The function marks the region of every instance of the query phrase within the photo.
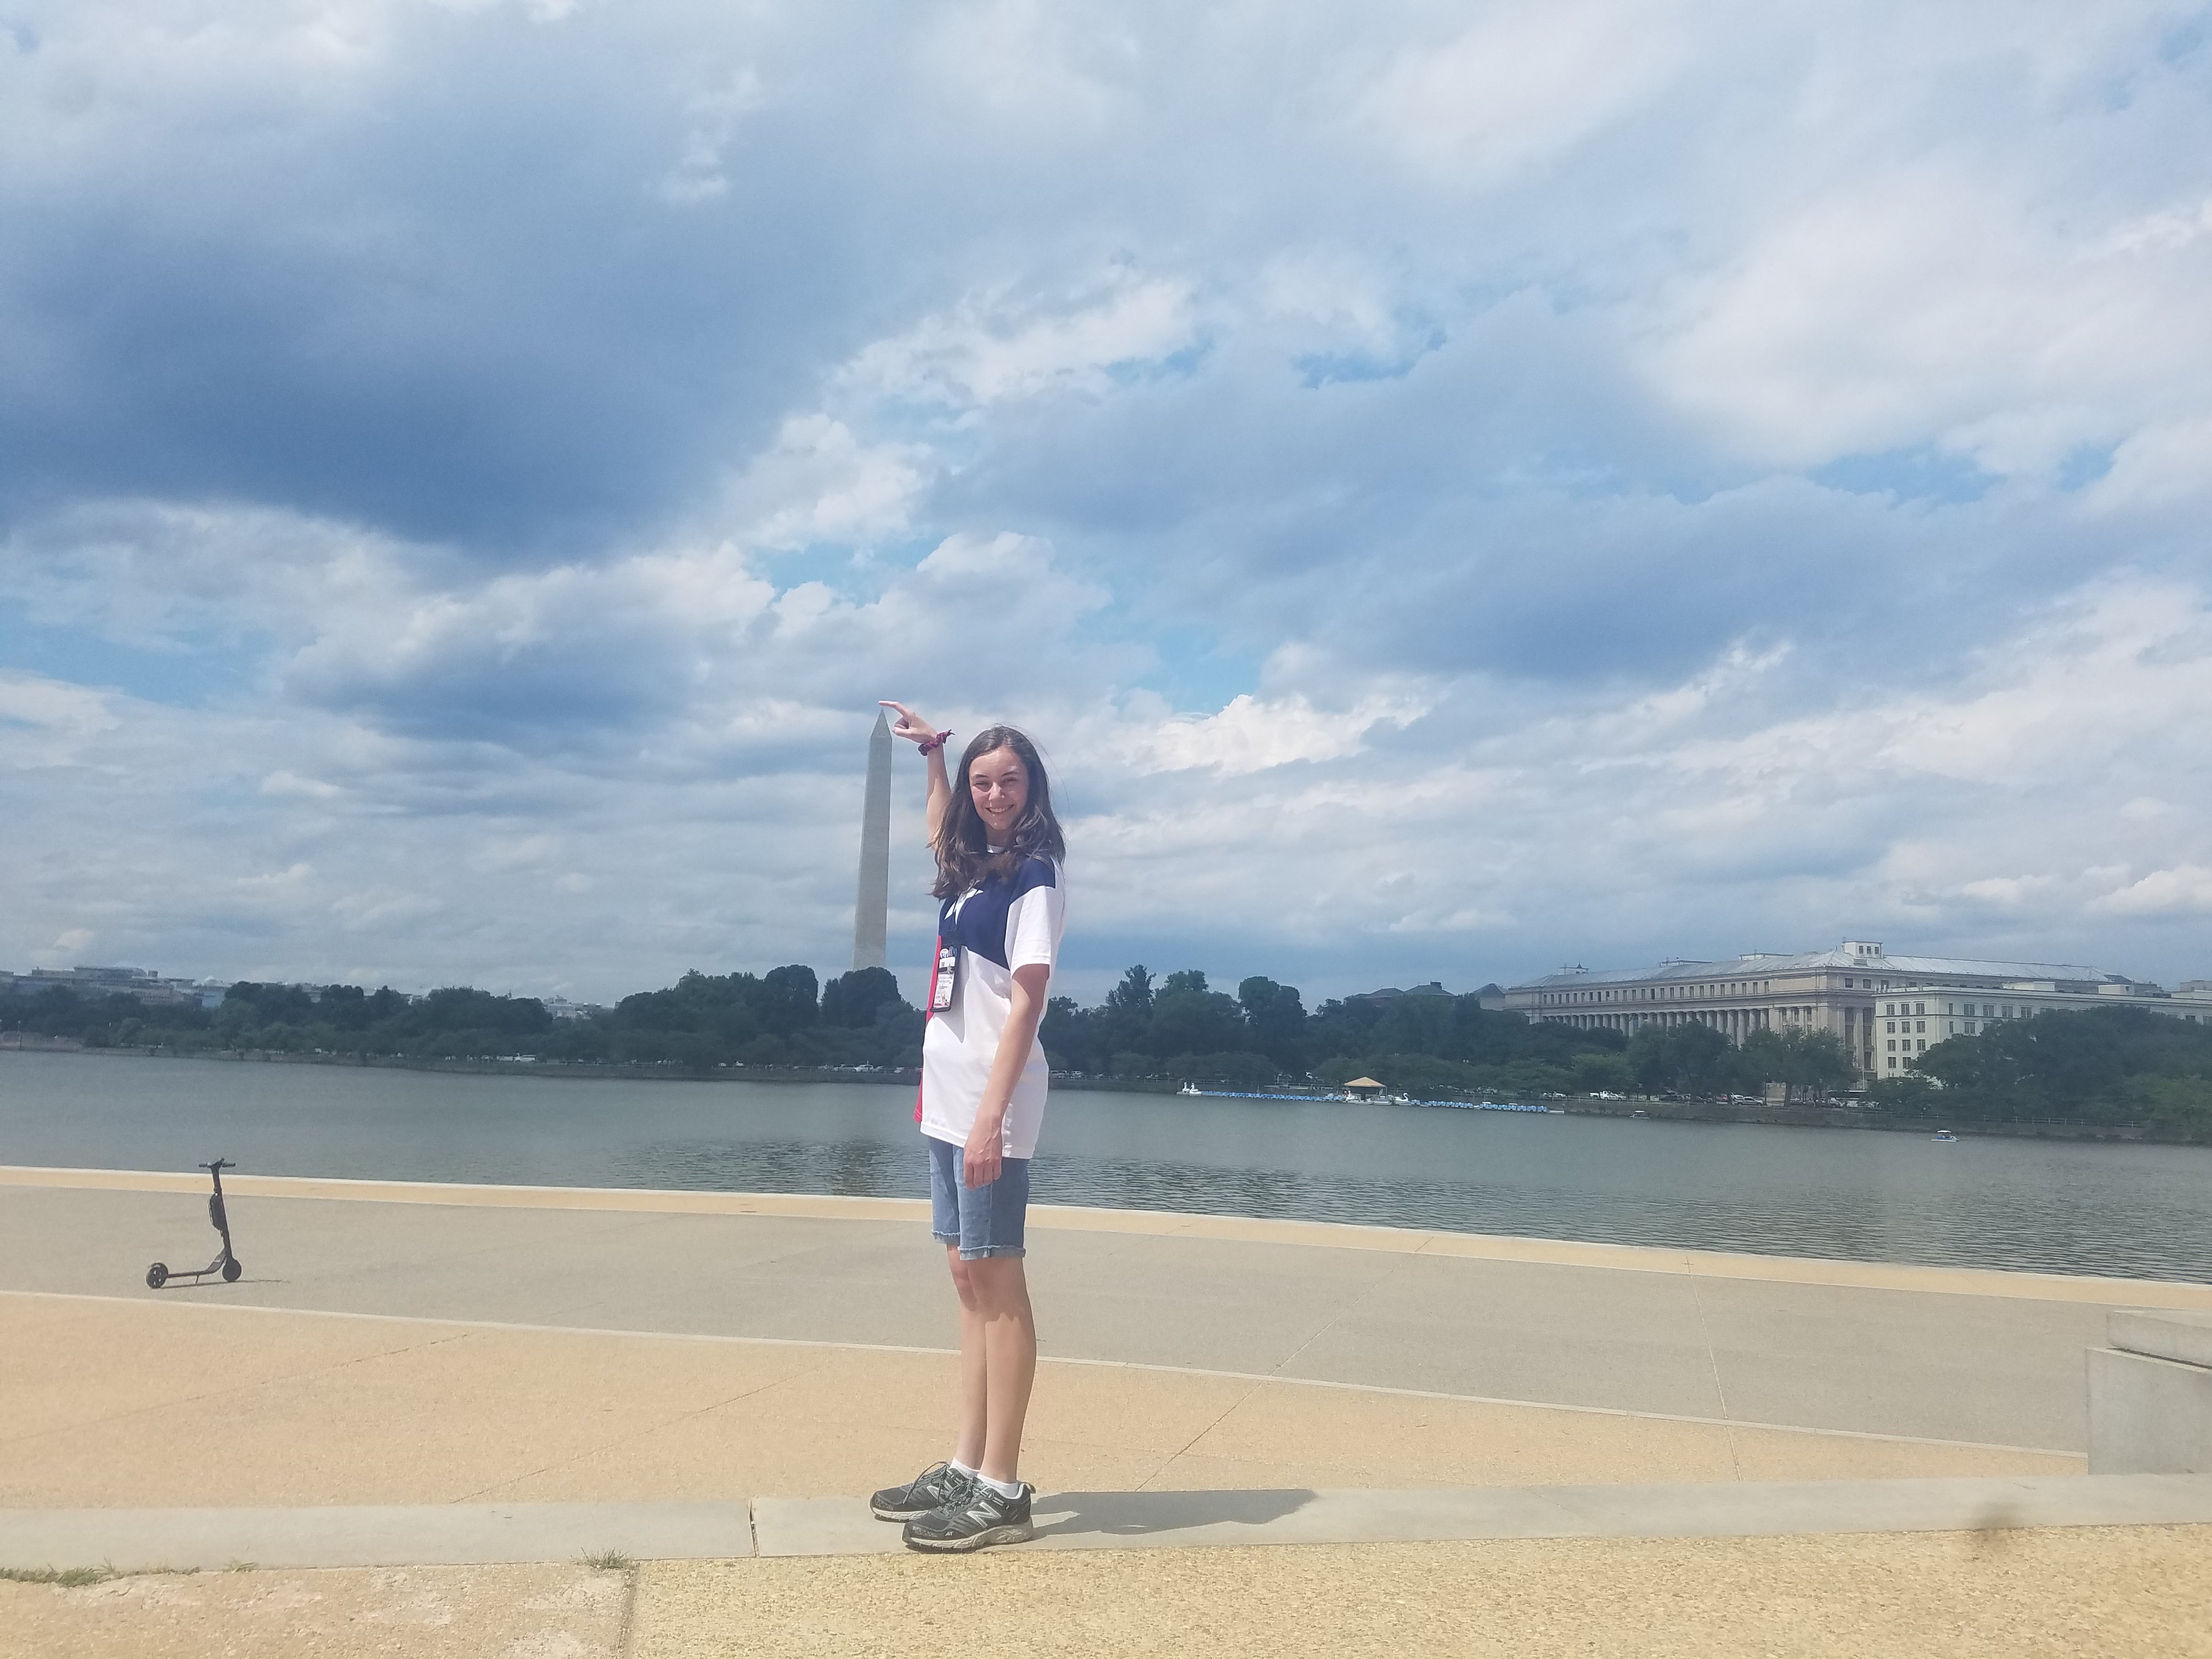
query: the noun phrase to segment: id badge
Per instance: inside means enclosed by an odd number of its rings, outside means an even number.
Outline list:
[[[954,1005],[955,988],[962,948],[956,943],[939,939],[931,989],[930,1012],[948,1012]]]

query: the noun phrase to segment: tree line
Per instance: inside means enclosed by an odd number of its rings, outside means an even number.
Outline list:
[[[1849,1081],[1842,1051],[1765,1033],[1739,1051],[1705,1027],[1647,1029],[1632,1040],[1483,1008],[1478,994],[1333,999],[1309,1011],[1297,988],[1253,975],[1226,994],[1194,969],[1159,975],[1132,966],[1097,1007],[1052,997],[1041,1034],[1054,1069],[1100,1078],[1156,1080],[1258,1091],[1292,1085],[1339,1085],[1363,1073],[1415,1097],[1729,1092],[1779,1080],[1814,1091]],[[0,1024],[101,1046],[153,1047],[169,1050],[316,1053],[419,1060],[528,1056],[538,1060],[664,1064],[699,1071],[729,1066],[907,1068],[919,1065],[923,1020],[885,969],[865,969],[821,981],[811,968],[793,963],[758,975],[688,973],[669,988],[635,994],[586,1018],[556,1019],[539,1000],[448,987],[416,1000],[392,990],[237,982],[217,1008],[148,1006],[121,993],[90,1000],[58,987],[0,1012]]]
[[[1927,1120],[2071,1122],[2102,1126],[2142,1126],[2165,1138],[2212,1141],[2212,1026],[2132,1006],[2043,1013],[2031,1018],[1990,1022],[1977,1035],[1951,1036],[1917,1057],[1911,1074],[1874,1085],[1875,1100],[1892,1113]]]
[[[1850,1086],[1855,1074],[1839,1038],[1821,1031],[1761,1030],[1737,1047],[1705,1025],[1645,1026],[1629,1038],[1483,1008],[1477,994],[1332,999],[1309,1011],[1297,988],[1255,975],[1225,993],[1194,969],[1158,976],[1136,965],[1094,1006],[1052,997],[1041,1034],[1054,1069],[1100,1078],[1158,1080],[1257,1091],[1297,1084],[1334,1087],[1363,1074],[1414,1097],[1633,1094],[1698,1098],[1759,1092],[1778,1083],[1795,1099],[1817,1100]],[[701,1072],[726,1066],[909,1068],[919,1065],[924,1019],[884,969],[860,969],[824,981],[795,963],[757,975],[687,973],[672,987],[635,994],[586,1018],[556,1019],[539,1000],[448,987],[421,998],[345,985],[310,988],[240,981],[217,1008],[148,1006],[124,994],[85,999],[62,987],[0,1006],[0,1027],[82,1040],[91,1046],[330,1054],[417,1060],[529,1056],[540,1060],[664,1065]],[[2114,1007],[2008,1022],[1931,1047],[1907,1076],[1874,1084],[1869,1103],[1908,1118],[2142,1125],[2171,1138],[2212,1140],[2212,1028],[2134,1008]]]
[[[149,1047],[182,1053],[236,1051],[325,1054],[414,1060],[501,1058],[524,1055],[537,1060],[666,1064],[700,1071],[727,1065],[896,1066],[919,1064],[922,1015],[902,1000],[895,976],[881,969],[860,969],[821,984],[811,967],[790,964],[762,975],[686,973],[673,987],[627,996],[613,1007],[581,1018],[557,1018],[536,998],[501,995],[471,988],[444,988],[417,1000],[390,989],[238,982],[216,1007],[146,1006],[125,993],[87,999],[58,986],[0,1011],[0,1025],[50,1036],[76,1037],[94,1047]]]

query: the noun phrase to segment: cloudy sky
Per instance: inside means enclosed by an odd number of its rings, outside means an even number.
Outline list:
[[[2212,7],[2141,0],[1798,3],[1601,0],[852,4],[835,0],[0,0],[0,966],[132,962],[167,972],[614,995],[702,969],[847,964],[864,740],[879,696],[962,731],[1009,718],[1044,744],[1072,842],[1069,988],[1091,998],[1125,963],[1273,975],[1322,994],[1880,938],[1893,950],[2081,961],[2171,983],[2212,967]],[[923,959],[918,764],[902,750],[894,954]]]

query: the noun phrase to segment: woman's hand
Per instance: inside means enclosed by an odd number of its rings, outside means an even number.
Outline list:
[[[945,749],[935,727],[907,706],[890,700],[879,700],[881,707],[896,710],[898,717],[890,728],[894,735],[926,747],[927,790],[925,811],[927,846],[936,848],[951,803],[951,782],[947,770]]]
[[[1002,1141],[1006,1109],[1002,1105],[996,1112],[980,1109],[963,1147],[963,1182],[969,1189],[979,1188],[996,1181],[1002,1170]]]
[[[920,715],[902,704],[889,700],[879,700],[881,707],[896,710],[898,717],[890,728],[892,734],[919,744],[933,740],[937,735],[937,729]]]

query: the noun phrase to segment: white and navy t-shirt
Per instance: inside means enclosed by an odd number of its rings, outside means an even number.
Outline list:
[[[1048,859],[1030,855],[1011,878],[985,882],[943,903],[939,937],[960,945],[962,955],[952,1006],[931,1017],[925,1032],[921,1121],[924,1134],[963,1146],[972,1127],[1012,1011],[1012,969],[1028,964],[1054,964],[1065,923],[1060,869]],[[1026,1159],[1034,1155],[1048,1091],[1048,1066],[1041,1042],[1035,1043],[1012,1092],[1002,1139],[1002,1156]]]

